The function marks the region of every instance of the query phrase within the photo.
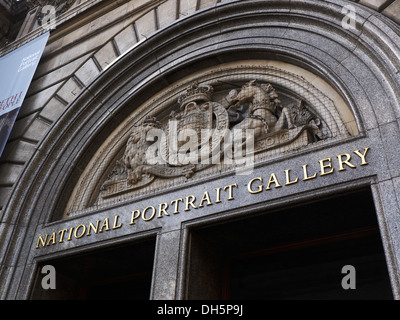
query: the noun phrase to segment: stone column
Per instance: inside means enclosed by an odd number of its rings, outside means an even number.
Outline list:
[[[154,265],[152,286],[151,299],[154,300],[172,300],[176,299],[176,295],[178,282],[179,258],[180,254],[181,230],[175,230],[163,231],[158,235],[157,240],[156,252]]]

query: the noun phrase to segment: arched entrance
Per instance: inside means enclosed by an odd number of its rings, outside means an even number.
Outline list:
[[[398,271],[395,267],[399,259],[397,224],[395,180],[397,172],[396,159],[392,154],[391,132],[397,132],[398,94],[399,82],[394,66],[398,61],[392,49],[374,36],[388,29],[395,33],[385,19],[376,17],[361,9],[357,18],[357,31],[347,31],[341,27],[341,9],[345,3],[341,1],[325,2],[292,1],[285,6],[278,2],[253,1],[249,2],[233,1],[188,17],[158,32],[120,58],[100,75],[72,104],[47,135],[28,165],[5,210],[6,214],[13,214],[15,223],[10,226],[8,235],[24,234],[6,249],[6,258],[12,267],[2,272],[6,280],[3,296],[11,298],[27,298],[39,263],[101,247],[105,248],[117,243],[157,235],[151,295],[152,299],[185,298],[183,268],[188,231],[184,224],[200,216],[166,213],[166,205],[180,198],[187,210],[212,219],[240,213],[244,207],[272,208],[277,203],[295,202],[312,195],[369,185],[372,190],[379,226],[394,295],[398,298]],[[307,71],[316,79],[313,86],[326,95],[331,91],[336,93],[335,106],[342,100],[347,107],[345,116],[334,108],[328,116],[350,125],[346,135],[338,135],[340,139],[321,139],[322,143],[301,145],[256,163],[253,176],[238,176],[228,171],[185,183],[172,185],[167,192],[157,188],[132,200],[125,199],[98,205],[97,199],[77,199],[79,214],[66,216],[71,198],[102,146],[131,116],[150,109],[141,108],[170,88],[192,77],[202,79],[195,73],[244,60],[279,61]],[[262,176],[271,192],[252,193],[248,191],[250,182]],[[290,101],[300,98],[282,84],[277,93]],[[87,234],[90,225],[97,222],[108,225],[108,231]],[[207,205],[206,191],[213,191],[215,197],[220,196],[221,205]],[[129,130],[118,130],[123,133],[120,148],[126,141]],[[135,210],[141,211],[140,220],[131,216]],[[66,237],[71,232],[71,241],[58,238],[62,234]],[[202,209],[193,197],[204,200]],[[379,58],[373,44],[380,46]],[[88,184],[86,190],[100,191]],[[112,157],[118,159],[118,149]],[[245,85],[242,78],[237,85]],[[178,86],[177,93],[185,90]]]

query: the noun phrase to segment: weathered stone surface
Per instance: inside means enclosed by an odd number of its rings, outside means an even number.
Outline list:
[[[137,41],[136,36],[133,25],[129,25],[129,26],[115,36],[115,40],[121,54],[125,53],[128,49],[132,47]]]
[[[178,0],[170,0],[161,4],[157,7],[157,11],[158,23],[161,29],[165,27],[177,19],[177,1],[180,1]]]
[[[52,96],[60,87],[62,83],[60,82],[54,85],[34,94],[29,96],[30,93],[28,91],[28,97],[26,97],[22,106],[19,112],[19,117],[21,117],[26,116],[39,111],[45,106]]]
[[[385,7],[394,1],[392,0],[360,0],[359,3],[367,6],[375,10],[380,11]]]
[[[387,7],[382,13],[392,19],[399,24],[400,24],[400,0],[395,0],[392,4]]]
[[[12,189],[11,187],[0,187],[0,202],[2,205],[3,206],[6,204],[11,193]],[[0,217],[2,217],[1,210],[0,212]],[[1,231],[0,233],[1,235]]]
[[[59,91],[57,93],[62,99],[68,103],[72,103],[82,90],[83,89],[79,84],[74,78],[70,78],[65,84],[63,84]]]
[[[19,176],[23,169],[23,165],[17,164],[8,163],[4,163],[0,165],[0,186],[2,185],[9,186],[14,184],[17,180]]]
[[[16,140],[12,142],[11,142],[8,147],[6,151],[2,154],[2,158],[6,160],[7,161],[20,163],[22,162],[26,162],[31,156],[34,153],[36,145],[34,143],[21,140]]]
[[[151,10],[142,17],[136,20],[135,25],[135,29],[136,27],[139,39],[140,40],[144,40],[146,39],[153,33],[157,30],[156,15],[155,10]]]
[[[117,56],[111,42],[108,42],[108,43],[101,48],[101,49],[96,52],[94,56],[95,58],[103,69],[107,68],[117,57]]]
[[[83,85],[87,86],[98,76],[100,72],[97,67],[93,59],[88,59],[75,73],[76,77],[80,80]]]
[[[46,105],[44,109],[40,112],[40,116],[46,119],[50,122],[55,122],[66,108],[65,104],[55,97],[53,97]]]
[[[17,117],[17,120],[14,125],[10,134],[9,140],[14,140],[21,137],[29,127],[37,115],[37,113],[35,113],[25,117],[21,117],[19,120]]]
[[[177,298],[176,295],[178,279],[179,274],[176,271],[179,266],[180,250],[178,245],[181,241],[181,230],[175,230],[160,234],[158,237],[158,243],[156,255],[156,265],[154,273],[154,282],[155,284],[151,299],[158,300],[173,300]]]

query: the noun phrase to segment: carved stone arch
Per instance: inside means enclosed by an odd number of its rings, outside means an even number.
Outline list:
[[[2,236],[6,244],[2,249],[6,268],[1,269],[1,290],[3,298],[28,298],[38,256],[57,254],[59,247],[45,247],[41,252],[32,250],[36,232],[49,230],[56,222],[48,223],[66,204],[64,200],[78,180],[82,172],[106,137],[133,112],[126,107],[135,101],[135,106],[143,104],[157,92],[192,73],[191,67],[205,68],[244,59],[270,59],[284,61],[308,70],[322,78],[338,92],[353,112],[360,134],[357,141],[368,143],[373,148],[386,150],[375,163],[378,167],[370,174],[376,178],[376,195],[380,200],[379,222],[385,241],[385,246],[395,298],[399,296],[399,270],[395,268],[400,262],[398,226],[398,203],[391,201],[398,195],[390,181],[399,174],[397,159],[388,152],[399,144],[390,138],[389,127],[398,128],[400,79],[396,68],[399,64],[399,31],[383,17],[374,15],[360,7],[357,17],[357,31],[344,30],[341,26],[342,15],[341,8],[348,3],[340,0],[324,1],[258,1],[232,1],[189,17],[157,33],[123,56],[88,87],[61,117],[39,145],[16,186],[8,204],[4,210],[4,216],[9,223],[3,226]],[[174,278],[176,286],[166,290],[155,280],[152,298],[179,298],[177,286],[180,279]],[[83,246],[88,247],[107,245],[111,239],[100,236],[88,239]],[[159,280],[163,271],[155,270]],[[389,139],[382,139],[377,130]],[[78,245],[70,249],[79,250]]]
[[[170,111],[179,112],[177,101],[191,83],[207,84],[214,87],[213,100],[221,104],[226,103],[224,98],[229,91],[255,79],[261,84],[271,84],[277,91],[281,99],[285,95],[284,105],[291,104],[291,109],[297,126],[303,126],[300,112],[307,113],[308,121],[315,120],[320,122],[321,135],[320,139],[325,139],[319,143],[314,143],[314,147],[329,142],[339,141],[359,134],[356,122],[350,110],[339,94],[320,79],[303,69],[289,64],[253,60],[255,61],[241,61],[211,68],[204,72],[198,71],[195,77],[191,76],[187,79],[173,84],[161,93],[154,96],[132,113],[105,141],[93,157],[81,176],[65,209],[65,216],[70,217],[89,212],[110,204],[133,199],[161,189],[165,191],[188,182],[188,178],[171,176],[171,180],[148,186],[153,180],[135,185],[125,186],[126,182],[121,180],[120,184],[124,184],[123,189],[114,191],[110,194],[106,193],[105,198],[111,198],[112,201],[103,199],[101,193],[102,186],[111,173],[119,170],[128,139],[134,129],[148,117],[156,118],[166,125]],[[256,162],[271,160],[288,155],[291,149],[298,151],[300,145],[296,144],[291,147],[282,141],[283,149],[279,144],[268,146],[268,151],[257,157]],[[199,171],[195,178],[215,175],[228,170],[221,160],[221,164],[212,169]],[[303,149],[309,150],[311,146],[306,147],[310,142],[303,141]],[[320,88],[315,87],[310,80],[317,84]],[[301,103],[305,108],[298,110]],[[272,135],[273,139],[278,139],[277,135]]]

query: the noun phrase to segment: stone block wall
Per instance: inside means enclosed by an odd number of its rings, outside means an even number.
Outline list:
[[[95,1],[82,1],[68,12],[58,18],[57,28],[51,34],[50,39],[11,134],[5,150],[0,159],[0,211],[5,206],[12,191],[13,186],[33,152],[51,126],[68,106],[97,76],[120,56],[140,41],[145,41],[151,34],[177,20],[193,13],[198,10],[218,4],[222,0],[171,0]],[[377,11],[400,23],[400,0],[362,0],[353,1]],[[0,51],[0,55],[4,54],[20,43],[16,43]],[[32,33],[24,38],[29,38],[35,35]]]

